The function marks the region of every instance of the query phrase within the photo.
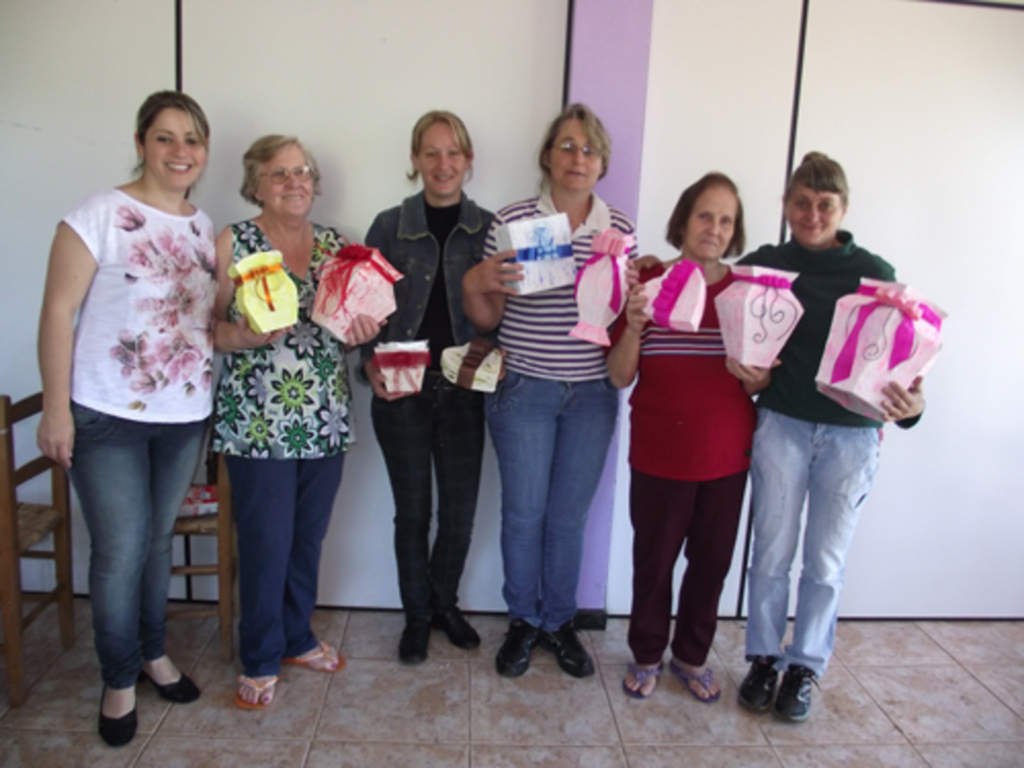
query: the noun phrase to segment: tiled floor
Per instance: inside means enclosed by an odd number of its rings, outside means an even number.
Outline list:
[[[736,686],[746,671],[742,656],[743,622],[722,621],[711,661],[725,689],[722,699],[709,707],[693,699],[676,679],[664,675],[654,696],[644,702],[625,697],[619,684],[630,657],[625,643],[626,621],[615,618],[606,631],[583,633],[598,663],[597,676],[578,681],[560,672],[549,654],[536,649],[532,668],[521,679],[503,679],[494,672],[493,657],[506,626],[503,617],[472,617],[483,637],[482,649],[467,653],[454,648],[435,632],[428,661],[417,669],[398,665],[395,650],[403,619],[398,613],[323,610],[315,617],[319,637],[340,646],[349,663],[332,676],[294,667],[284,668],[275,703],[264,712],[243,712],[231,704],[237,667],[219,662],[215,620],[171,622],[170,652],[204,690],[201,700],[189,706],[165,704],[149,686],[139,686],[139,734],[132,744],[117,751],[105,747],[94,732],[101,686],[91,640],[88,601],[77,601],[78,641],[67,652],[56,643],[55,617],[47,614],[31,631],[28,665],[32,684],[26,704],[12,711],[7,704],[5,683],[0,700],[0,766],[43,768],[70,766],[297,768],[518,767],[685,768],[820,768],[856,766],[958,768],[1024,767],[1024,622],[847,622],[839,626],[836,655],[816,697],[812,719],[798,727],[746,712],[736,702]]]

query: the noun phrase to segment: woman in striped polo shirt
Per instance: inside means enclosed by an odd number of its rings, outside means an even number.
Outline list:
[[[630,235],[635,227],[621,211],[604,203],[592,189],[608,169],[611,141],[600,120],[582,103],[568,106],[549,127],[538,159],[543,178],[540,196],[509,205],[498,212],[487,237],[484,261],[469,271],[464,280],[465,313],[482,333],[499,327],[499,344],[505,352],[506,373],[496,392],[486,397],[485,414],[497,455],[502,483],[502,549],[505,579],[503,593],[509,609],[510,627],[496,660],[498,673],[512,678],[525,673],[535,644],[553,653],[563,671],[580,678],[593,674],[594,668],[573,627],[586,516],[601,475],[617,415],[618,393],[608,378],[602,347],[568,336],[579,319],[571,285],[522,296],[505,285],[521,278],[521,267],[509,261],[515,252],[496,252],[496,229],[510,222],[564,213],[569,217],[577,269],[592,255],[591,240],[609,227]]]

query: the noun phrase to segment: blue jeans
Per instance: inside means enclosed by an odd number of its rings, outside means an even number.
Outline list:
[[[245,676],[256,677],[279,674],[281,658],[296,657],[317,647],[317,640],[309,624],[316,604],[321,546],[329,524],[334,502],[341,479],[344,453],[329,457],[299,460],[252,459],[229,455],[225,457],[232,488],[232,499],[238,539],[240,612],[239,631],[239,653]]]
[[[485,413],[498,460],[502,489],[502,518],[501,541],[505,581],[503,591],[511,619],[521,620],[551,632],[574,617],[587,514],[603,470],[618,411],[618,392],[607,379],[583,382],[568,382],[538,378],[508,371],[495,393],[487,395]]]
[[[91,537],[89,584],[96,649],[104,682],[109,688],[120,689],[134,686],[143,663],[165,655],[166,608],[170,576],[173,526],[201,454],[206,421],[177,424],[136,422],[112,416],[72,403],[71,408],[76,430],[70,475]]]
[[[847,553],[851,544],[862,505],[872,485],[878,467],[879,451],[879,429],[871,427],[844,427],[803,421],[761,408],[754,437],[751,471],[751,504],[754,526],[753,553],[749,576],[749,615],[746,634],[746,652],[748,659],[758,655],[781,657],[780,669],[795,663],[806,667],[820,676],[825,672],[831,655]],[[803,566],[800,574],[793,640],[784,650],[781,646],[786,629],[791,569],[801,532],[801,519],[805,498],[807,502],[807,519],[803,542]]]
[[[402,604],[408,619],[428,620],[457,606],[459,585],[469,549],[478,496],[484,441],[483,395],[451,384],[438,373],[428,371],[421,392],[389,402],[374,396],[370,407],[374,429],[385,459],[395,503],[395,547]],[[431,547],[429,534],[433,515],[432,468],[437,480],[437,534]]]

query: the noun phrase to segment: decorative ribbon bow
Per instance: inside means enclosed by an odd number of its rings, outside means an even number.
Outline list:
[[[629,251],[635,244],[634,236],[624,234],[610,227],[592,238],[591,249],[594,255],[587,259],[582,268],[576,273],[574,292],[574,299],[578,300],[578,294],[581,278],[585,269],[589,266],[598,263],[602,258],[609,257],[613,271],[612,288],[612,294],[609,303],[609,307],[617,316],[621,311],[626,300],[621,288],[621,271],[622,267],[619,259]]]
[[[571,244],[560,244],[543,247],[538,247],[534,246],[517,249],[516,253],[515,262],[521,262],[541,261],[566,258],[573,256]]]
[[[233,278],[234,285],[237,287],[243,287],[244,283],[253,280],[259,279],[263,290],[262,296],[270,311],[274,313],[275,309],[267,279],[268,275],[283,271],[282,264],[279,262],[275,264],[260,266],[248,271]],[[259,290],[255,295],[260,296]]]
[[[347,245],[333,254],[328,254],[329,258],[319,267],[320,281],[323,291],[321,305],[318,309],[326,315],[331,315],[344,301],[347,296],[352,275],[360,265],[367,264],[372,267],[386,280],[392,284],[398,279],[381,263],[383,259],[378,250],[360,245]],[[329,312],[326,311],[327,297],[337,297],[337,306]]]
[[[908,298],[899,291],[891,288],[867,286],[861,286],[856,294],[874,297],[874,301],[862,305],[858,308],[857,319],[840,352],[833,367],[831,383],[842,381],[850,377],[855,359],[861,331],[871,313],[877,309],[891,307],[901,312],[903,316],[895,332],[888,367],[891,370],[909,358],[913,349],[914,333],[913,322],[921,319],[930,324],[937,330],[941,330],[941,317],[926,304]]]
[[[398,351],[374,353],[372,360],[374,365],[379,369],[390,368],[395,369],[394,380],[397,389],[403,379],[408,383],[410,389],[416,389],[416,381],[415,372],[417,368],[429,366],[431,359],[430,351],[422,351]]]
[[[779,290],[791,289],[792,282],[786,278],[776,275],[764,275],[756,276],[733,272],[734,279],[752,283]]]
[[[693,273],[700,268],[692,261],[685,259],[675,265],[664,278],[658,293],[652,304],[652,317],[655,323],[664,328],[670,328],[670,319],[673,308]]]

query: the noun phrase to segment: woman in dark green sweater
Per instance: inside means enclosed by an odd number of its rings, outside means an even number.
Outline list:
[[[749,616],[746,635],[746,654],[751,667],[739,690],[740,702],[753,711],[773,710],[781,718],[801,722],[810,714],[812,683],[825,672],[832,650],[846,558],[862,504],[872,485],[878,462],[881,423],[854,413],[818,392],[814,380],[826,345],[836,300],[859,289],[861,277],[895,281],[894,267],[855,244],[851,234],[839,229],[848,206],[848,186],[841,166],[823,154],[812,152],[805,157],[788,182],[784,203],[792,240],[780,246],[765,246],[741,260],[744,265],[759,265],[800,273],[791,289],[806,310],[771,371],[727,362],[731,371],[744,382],[770,382],[760,396],[758,425],[754,438],[751,472],[754,537],[749,582]],[[891,382],[884,391],[887,398],[885,419],[909,428],[925,408],[920,378],[907,389]],[[801,513],[806,499],[808,506],[793,641],[783,649],[782,642],[786,631],[791,569],[801,534]],[[777,697],[775,692],[779,669],[785,671]]]

